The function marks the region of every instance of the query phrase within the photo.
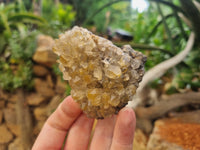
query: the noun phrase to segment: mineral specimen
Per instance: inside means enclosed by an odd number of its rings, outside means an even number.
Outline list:
[[[59,39],[56,40],[54,48],[54,52],[60,57],[58,61],[60,70],[63,72],[63,78],[68,81],[71,87],[71,94],[74,100],[79,103],[82,110],[86,113],[88,117],[96,118],[100,119],[115,114],[131,100],[144,74],[144,65],[146,58],[142,53],[134,51],[129,45],[126,45],[121,49],[112,44],[109,40],[95,35],[83,28],[77,26],[72,29],[60,35]]]

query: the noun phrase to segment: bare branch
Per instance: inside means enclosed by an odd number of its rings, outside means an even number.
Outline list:
[[[194,110],[196,111],[183,112],[175,113],[177,112],[170,113],[169,116],[173,118],[177,118],[182,120],[183,121],[189,122],[192,123],[200,123],[200,110]]]
[[[138,94],[141,94],[142,90],[152,81],[160,77],[169,69],[180,63],[188,54],[191,50],[193,46],[195,39],[195,34],[192,32],[190,35],[189,39],[186,46],[184,50],[175,56],[157,65],[148,71],[146,73],[143,78],[142,82],[141,82],[137,91]]]
[[[189,104],[200,104],[200,92],[188,92],[190,93],[179,94],[175,94],[170,96],[166,99],[162,100],[156,104],[150,107],[144,108],[146,107],[139,107],[135,108],[135,110],[137,117],[145,119],[155,119],[165,114],[171,110],[175,108]]]
[[[200,3],[198,1],[194,0],[193,2],[196,7],[199,11],[200,13]]]
[[[186,13],[182,10],[183,9],[179,7],[170,2],[163,0],[148,0],[150,1],[160,3],[170,7],[178,12],[180,12],[184,14]]]
[[[140,49],[148,51],[157,51],[155,50],[160,51],[162,52],[171,55],[169,56],[173,56],[173,55],[169,50],[163,49],[159,47],[148,45],[144,44],[132,43],[118,42],[113,44],[118,45],[116,46],[121,47],[128,44],[134,49]]]
[[[192,28],[192,22],[184,15],[182,13],[178,13],[178,15],[186,24],[189,28]]]

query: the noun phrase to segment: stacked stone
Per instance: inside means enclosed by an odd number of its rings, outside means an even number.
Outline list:
[[[65,94],[66,90],[67,82],[63,81],[61,77],[52,72],[52,65],[56,65],[57,56],[53,53],[52,48],[53,43],[54,45],[54,40],[48,36],[40,35],[38,38],[38,46],[36,51],[33,57],[35,64],[33,67],[34,79],[33,78],[34,84],[34,89],[30,92],[24,91],[23,95],[25,100],[25,104],[29,109],[32,122],[32,126],[30,136],[31,140],[34,141],[34,138],[37,136],[41,129],[48,116],[54,111],[61,101],[66,95]],[[25,132],[20,127],[18,117],[19,113],[18,111],[17,104],[20,98],[16,91],[12,92],[7,92],[0,89],[0,150],[24,150],[23,145],[22,136],[22,132]]]

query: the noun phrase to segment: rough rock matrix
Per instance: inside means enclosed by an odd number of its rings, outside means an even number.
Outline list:
[[[100,119],[115,114],[131,100],[144,74],[144,65],[146,58],[142,53],[134,51],[129,45],[126,45],[121,49],[112,44],[109,40],[95,35],[83,28],[77,26],[72,29],[60,35],[59,39],[56,40],[54,48],[54,52],[60,57],[58,61],[60,70],[63,72],[63,79],[68,80],[71,87],[71,94],[74,100],[80,104],[82,110],[86,113],[88,117],[96,118]]]

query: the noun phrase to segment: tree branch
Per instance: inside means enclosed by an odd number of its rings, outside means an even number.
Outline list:
[[[194,31],[196,35],[196,40],[200,41],[200,26],[199,28],[200,24],[200,13],[196,6],[195,5],[192,0],[180,0],[181,6],[183,10],[184,10],[186,14],[184,15],[191,21],[192,25],[192,28]]]
[[[157,50],[170,55],[170,56],[174,56],[173,55],[170,51],[154,46],[147,45],[145,44],[131,43],[118,42],[113,44],[117,45],[115,46],[122,47],[124,45],[125,45],[129,44],[132,48],[145,50],[149,51],[147,50],[154,51],[152,50]]]
[[[179,94],[175,94],[170,96],[166,99],[161,100],[156,104],[150,107],[144,108],[146,107],[139,107],[135,108],[135,110],[137,117],[145,119],[155,119],[159,117],[160,117],[168,112],[173,109],[189,104],[200,104],[200,92],[188,92],[190,93]]]
[[[178,12],[180,12],[184,14],[185,16],[185,12],[179,7],[170,2],[168,2],[164,0],[148,0],[154,2],[161,3],[170,7]]]
[[[142,92],[142,91],[147,85],[149,83],[157,78],[161,77],[167,70],[173,67],[181,62],[188,54],[191,50],[193,46],[195,39],[195,35],[193,32],[191,33],[186,46],[184,50],[175,56],[157,65],[148,71],[146,73],[143,78],[142,82],[141,82],[137,91],[137,95],[139,96]]]
[[[178,112],[180,113],[174,112],[170,113],[169,116],[170,117],[174,118],[178,118],[182,120],[182,121],[186,121],[192,123],[200,123],[200,110],[194,110],[196,111],[182,112]]]

